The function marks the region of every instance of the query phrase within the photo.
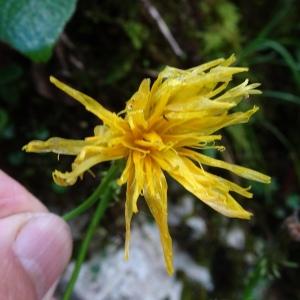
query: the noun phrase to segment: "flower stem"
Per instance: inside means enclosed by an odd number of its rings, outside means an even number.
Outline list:
[[[116,172],[117,174],[119,167],[119,165],[120,164],[116,163],[111,166],[107,173],[93,193],[80,205],[74,209],[64,215],[63,218],[65,221],[69,221],[73,219],[87,211],[91,206],[99,200],[99,198],[107,188],[107,187],[112,180],[116,175]]]
[[[100,198],[100,200],[96,208],[96,210],[88,227],[85,237],[80,246],[74,269],[71,276],[70,281],[69,281],[64,295],[63,300],[69,300],[71,296],[78,277],[79,275],[82,264],[84,262],[88,249],[90,242],[101,219],[112,197],[113,193],[113,189],[112,180],[116,175],[119,168],[118,164],[114,164],[110,169],[102,181],[104,186],[101,190],[102,182],[97,189],[98,190],[97,197],[95,201]],[[89,207],[92,205],[90,200],[87,205]],[[73,215],[78,215],[77,211]],[[86,203],[91,197],[89,197]],[[93,192],[92,196],[95,194]],[[71,213],[71,211],[67,216]]]

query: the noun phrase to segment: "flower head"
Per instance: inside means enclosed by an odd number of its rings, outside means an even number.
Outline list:
[[[73,185],[82,174],[95,165],[110,160],[126,159],[126,164],[118,184],[127,184],[125,209],[126,229],[125,256],[128,257],[130,234],[130,225],[133,214],[138,211],[137,203],[139,196],[143,195],[159,229],[167,270],[170,275],[173,271],[172,256],[172,241],[168,231],[167,216],[167,185],[165,174],[166,172],[186,189],[209,206],[225,216],[246,219],[250,219],[251,213],[243,209],[234,199],[230,192],[239,194],[247,198],[253,197],[249,190],[221,177],[211,174],[205,170],[205,165],[225,169],[245,178],[265,183],[270,183],[270,177],[253,170],[209,157],[201,153],[201,149],[213,148],[219,150],[224,150],[223,146],[215,144],[222,139],[216,132],[227,126],[248,122],[249,118],[259,109],[255,107],[245,112],[229,112],[251,94],[259,94],[258,83],[248,84],[248,80],[235,87],[226,89],[234,74],[247,71],[247,68],[229,66],[234,62],[234,56],[227,59],[218,59],[187,70],[165,67],[151,87],[150,79],[144,79],[140,85],[138,90],[128,101],[124,110],[118,114],[108,111],[97,101],[52,77],[49,80],[60,89],[84,105],[86,109],[98,117],[104,123],[95,127],[93,135],[82,140],[72,140],[55,137],[44,141],[32,141],[23,148],[29,152],[49,152],[76,156],[70,172],[53,171],[54,182],[60,185]]]

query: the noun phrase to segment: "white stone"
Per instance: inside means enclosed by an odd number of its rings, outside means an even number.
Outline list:
[[[123,246],[121,249],[115,245],[108,246],[102,254],[96,253],[90,260],[83,264],[82,269],[76,287],[75,291],[81,300],[118,300],[122,299],[135,300],[160,300],[164,299],[175,300],[181,300],[182,284],[175,276],[168,276],[165,269],[158,230],[154,224],[143,223],[138,226],[133,227],[131,234],[131,243],[130,256],[128,261],[124,261],[124,253]],[[206,289],[211,291],[212,285],[210,275],[207,269],[196,264],[188,255],[183,253],[174,244],[174,267],[183,271],[189,277],[193,280],[200,283]],[[67,281],[70,276],[74,264],[71,264],[66,273],[64,280]]]

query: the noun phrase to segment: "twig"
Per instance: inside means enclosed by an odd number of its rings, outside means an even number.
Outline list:
[[[161,32],[169,44],[176,55],[180,57],[184,57],[185,54],[173,36],[165,21],[164,21],[156,7],[149,1],[151,0],[141,0],[142,4],[143,3],[151,17],[155,20]]]

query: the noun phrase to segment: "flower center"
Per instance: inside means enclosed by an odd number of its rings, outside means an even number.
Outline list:
[[[133,139],[132,141],[136,150],[140,150],[141,152],[150,151],[148,152],[155,151],[159,151],[163,150],[166,146],[163,142],[162,138],[155,131],[151,131],[149,132],[144,132],[139,136]]]

